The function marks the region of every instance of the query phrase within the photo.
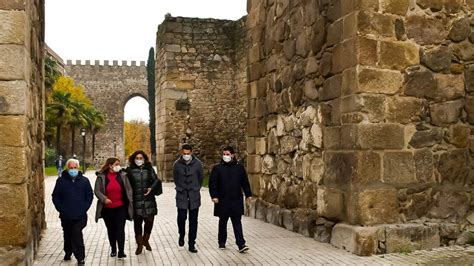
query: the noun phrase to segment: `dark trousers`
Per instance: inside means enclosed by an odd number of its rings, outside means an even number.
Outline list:
[[[194,246],[197,235],[198,220],[198,216],[199,208],[195,208],[197,209],[189,210],[189,227],[188,242],[189,246]],[[178,208],[178,215],[177,220],[179,233],[179,237],[180,239],[184,239],[185,233],[185,225],[187,217],[188,209],[182,209]]]
[[[67,256],[74,254],[75,258],[79,261],[84,260],[85,256],[85,249],[82,231],[87,224],[87,217],[82,219],[75,220],[61,219],[61,225],[63,229],[64,243],[64,250]]]
[[[134,229],[135,235],[139,235],[139,236],[143,235],[143,231],[146,234],[151,234],[151,233],[153,226],[154,220],[154,216],[146,217],[135,215],[133,219],[134,223]],[[144,222],[144,227],[142,231],[142,225]]]
[[[219,218],[218,239],[218,243],[221,244],[225,245],[227,238],[227,224],[230,217],[232,223],[234,235],[235,237],[236,243],[239,248],[246,244],[243,236],[243,232],[241,220],[241,215],[237,215],[239,216],[220,216]]]
[[[125,234],[126,210],[125,206],[121,206],[116,208],[103,208],[102,212],[102,216],[104,220],[107,230],[108,237],[109,241],[112,251],[116,252],[118,247],[119,252],[124,252]]]

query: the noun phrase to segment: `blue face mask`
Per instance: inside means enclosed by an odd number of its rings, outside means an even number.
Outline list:
[[[75,177],[77,176],[79,171],[76,169],[68,169],[68,172],[71,177]]]

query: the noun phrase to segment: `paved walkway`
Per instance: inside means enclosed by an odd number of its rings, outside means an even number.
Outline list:
[[[236,248],[230,223],[228,229],[229,237],[226,250],[219,250],[217,246],[217,218],[212,216],[212,205],[209,198],[207,189],[202,190],[202,201],[203,205],[200,210],[198,235],[196,247],[200,251],[196,254],[189,253],[186,249],[177,247],[177,231],[173,184],[164,184],[164,193],[157,198],[159,209],[150,241],[153,251],[144,253],[138,256],[134,255],[135,245],[132,221],[126,223],[126,251],[127,257],[124,261],[109,257],[109,247],[105,227],[102,220],[95,224],[94,217],[96,201],[95,197],[89,213],[88,224],[84,231],[86,251],[86,264],[91,265],[243,265],[396,265],[437,264],[474,265],[474,248],[442,248],[432,251],[419,251],[408,254],[394,254],[366,257],[360,257],[334,247],[286,230],[282,228],[251,218],[243,217],[244,236],[250,249],[246,254],[239,254]],[[49,177],[45,179],[46,193],[46,205],[45,209],[47,228],[44,233],[34,265],[75,265],[75,260],[63,263],[62,238],[62,231],[57,213],[51,201],[51,194],[56,178]],[[95,180],[92,172],[87,172],[92,184]]]

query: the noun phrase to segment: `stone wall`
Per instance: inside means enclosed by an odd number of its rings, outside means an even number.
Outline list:
[[[168,16],[159,27],[157,35],[156,56],[156,129],[158,172],[166,180],[172,180],[172,167],[181,144],[186,142],[193,145],[195,154],[204,162],[206,169],[219,161],[219,157],[222,147],[229,144],[235,146],[237,151],[241,155],[245,155],[246,95],[245,77],[242,73],[245,52],[245,27],[244,20],[234,22],[225,20],[172,17]]]
[[[474,113],[472,94],[473,64],[472,1],[400,0],[365,0],[353,1],[303,0],[299,1],[277,0],[261,1],[248,1],[247,29],[252,42],[248,54],[249,109],[248,118],[248,168],[254,193],[259,197],[248,209],[249,215],[349,250],[360,255],[405,249],[430,248],[445,243],[454,243],[461,229],[474,230],[465,218],[473,213],[473,167],[471,156],[473,139],[471,135]],[[401,227],[379,225],[404,223]]]
[[[2,28],[0,33],[0,158],[2,162],[0,166],[0,194],[2,198],[0,205],[0,264],[9,265],[31,264],[40,239],[41,230],[45,228],[44,209],[44,188],[43,159],[44,143],[43,139],[44,131],[44,104],[45,98],[43,80],[44,28],[44,1],[40,0],[32,1],[8,1],[0,1],[0,24]]]
[[[95,107],[99,109],[105,116],[106,124],[96,135],[95,155],[92,158],[92,136],[88,133],[86,136],[86,162],[94,161],[97,166],[103,164],[107,158],[115,156],[121,159],[123,165],[126,165],[125,159],[123,126],[124,128],[124,108],[128,100],[136,96],[140,96],[148,100],[146,72],[145,62],[128,61],[122,61],[120,66],[116,60],[110,63],[106,59],[102,66],[99,60],[95,60],[92,64],[88,59],[84,62],[67,60],[65,68],[66,74],[74,79],[76,83],[80,84],[84,87],[86,95],[91,99]],[[78,130],[76,133],[76,154],[82,159],[82,140]],[[64,154],[71,156],[69,149],[71,140],[71,136],[65,133],[63,140],[62,146],[66,149]],[[116,143],[114,146],[114,139]]]

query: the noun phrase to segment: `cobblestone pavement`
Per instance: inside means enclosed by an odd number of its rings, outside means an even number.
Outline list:
[[[195,255],[182,248],[178,248],[177,237],[176,213],[174,198],[174,184],[164,184],[164,193],[157,198],[159,209],[150,241],[153,251],[144,253],[138,256],[134,255],[135,245],[132,221],[126,223],[126,251],[127,257],[124,261],[109,257],[109,247],[104,224],[102,220],[95,224],[94,218],[96,199],[88,213],[88,226],[83,230],[86,249],[86,264],[91,265],[240,265],[417,265],[448,265],[474,265],[474,247],[464,248],[460,247],[442,248],[431,251],[419,251],[408,254],[393,254],[365,257],[360,257],[334,247],[286,230],[282,228],[251,218],[243,217],[244,236],[250,249],[246,254],[240,254],[236,249],[231,226],[229,221],[228,231],[229,237],[226,250],[219,250],[217,244],[217,218],[212,216],[212,205],[209,198],[207,189],[202,189],[202,205],[200,209],[198,235],[196,247],[199,252]],[[60,222],[51,200],[51,194],[56,178],[48,176],[45,180],[46,190],[46,206],[45,211],[47,224],[34,265],[74,265],[77,261],[66,262],[62,261],[64,254],[62,250],[63,243]],[[87,172],[92,185],[95,180],[93,172]]]

